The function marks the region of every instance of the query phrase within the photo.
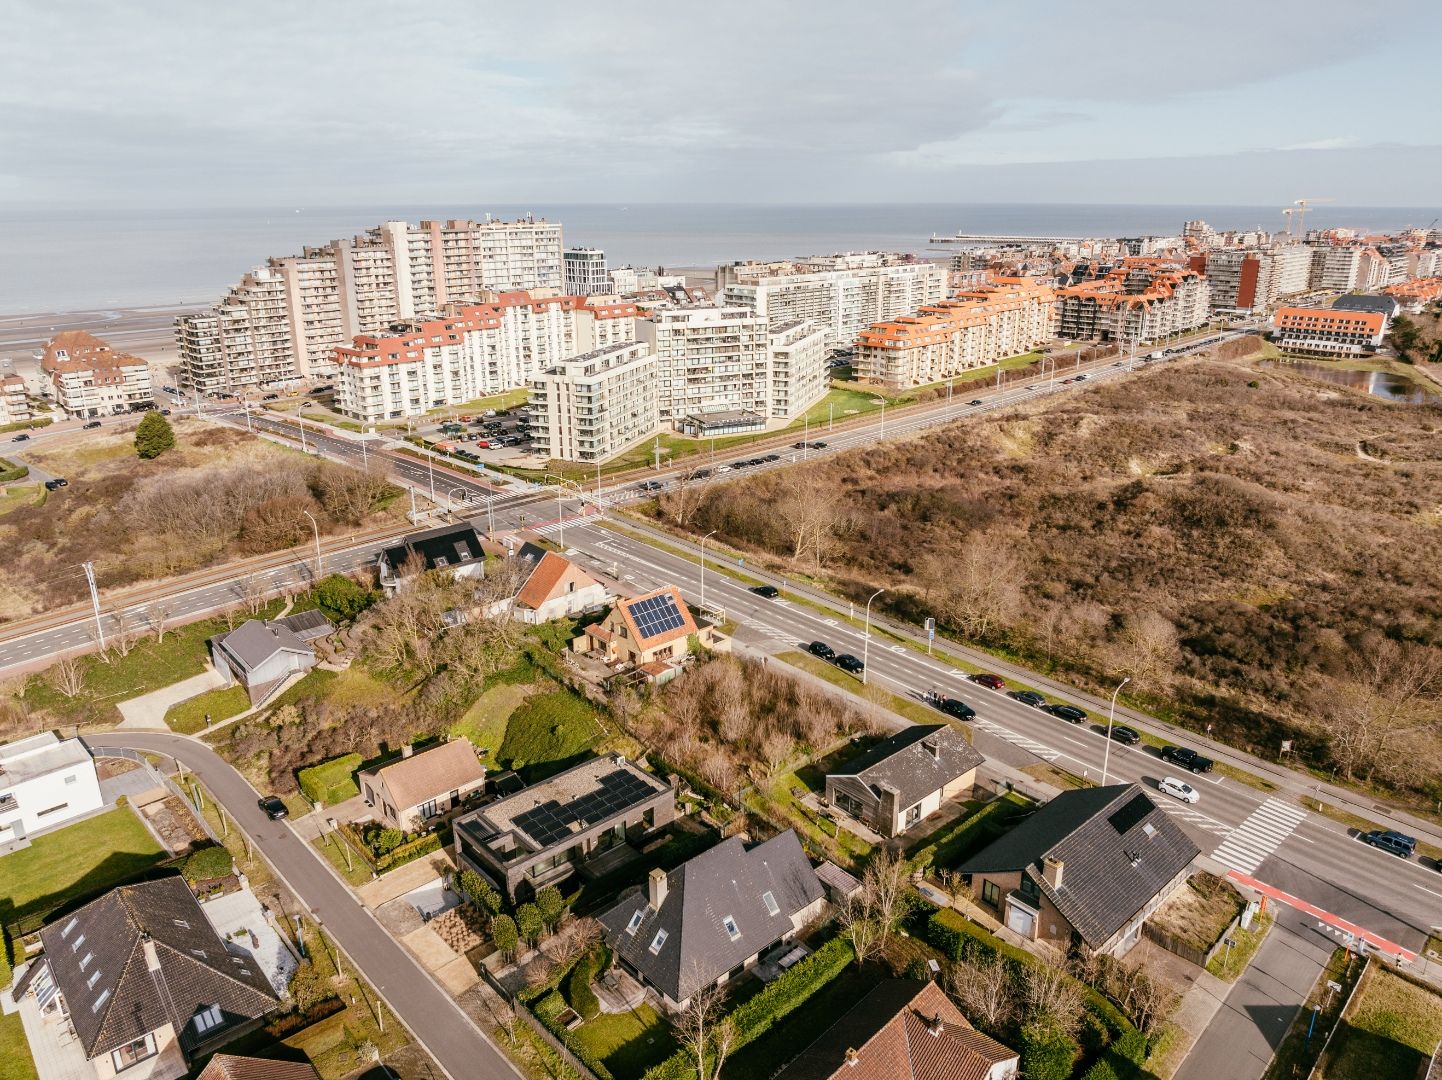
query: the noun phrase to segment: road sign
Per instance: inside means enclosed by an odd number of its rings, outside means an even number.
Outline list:
[[[925,621],[925,627],[927,635],[927,648],[928,656],[930,656],[935,635],[935,618],[928,617]]]

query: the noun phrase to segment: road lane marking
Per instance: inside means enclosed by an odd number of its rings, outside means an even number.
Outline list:
[[[1212,852],[1212,857],[1234,870],[1250,874],[1286,840],[1307,817],[1307,812],[1299,807],[1275,798],[1270,798],[1257,807],[1237,829]]]

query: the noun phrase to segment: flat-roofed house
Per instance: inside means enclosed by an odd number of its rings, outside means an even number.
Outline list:
[[[471,867],[493,881],[513,901],[567,877],[581,865],[619,845],[639,840],[675,819],[675,793],[671,786],[615,753],[584,762],[454,820],[458,867]]]
[[[63,825],[102,807],[104,803],[91,753],[79,738],[61,740],[54,733],[44,732],[0,746],[0,847]]]
[[[825,791],[827,802],[887,837],[898,836],[939,809],[945,800],[961,796],[974,786],[977,767],[985,760],[955,727],[945,724],[911,726],[882,741],[826,776]]]
[[[599,917],[607,941],[624,970],[656,991],[669,1011],[684,1010],[697,991],[726,982],[753,966],[763,952],[792,938],[823,911],[825,892],[794,831],[788,830],[748,849],[739,837],[730,837],[671,871],[652,869],[645,892],[628,894]]]
[[[388,764],[363,771],[358,776],[361,793],[367,805],[377,810],[385,825],[412,832],[461,805],[469,795],[484,788],[487,774],[468,738],[461,737],[415,752],[403,747],[401,758]]]

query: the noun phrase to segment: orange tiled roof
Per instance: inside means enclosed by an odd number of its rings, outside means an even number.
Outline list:
[[[584,579],[586,585],[595,584],[595,579],[566,558],[548,550],[534,568],[517,595],[516,602],[522,606],[536,610],[555,595],[557,589],[569,575]]]
[[[124,381],[119,369],[125,366],[144,365],[147,361],[129,354],[115,352],[107,342],[86,331],[61,331],[47,343],[41,361],[42,370],[48,373],[95,370],[100,381]],[[63,360],[58,356],[61,351],[67,355]]]

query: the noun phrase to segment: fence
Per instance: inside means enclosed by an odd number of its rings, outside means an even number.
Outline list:
[[[1226,939],[1230,937],[1240,924],[1240,914],[1232,920],[1212,945],[1204,950],[1198,949],[1186,941],[1157,927],[1149,920],[1143,924],[1143,935],[1162,948],[1195,964],[1204,969],[1213,957],[1225,947]]]
[[[1318,1080],[1325,1075],[1325,1070],[1328,1063],[1328,1053],[1333,1037],[1343,1025],[1349,1011],[1357,1000],[1358,992],[1366,980],[1373,962],[1372,957],[1368,956],[1360,975],[1352,985],[1347,998],[1333,1023],[1319,1052],[1314,1067],[1308,1075],[1308,1080]],[[1320,978],[1325,978],[1325,973]]]

